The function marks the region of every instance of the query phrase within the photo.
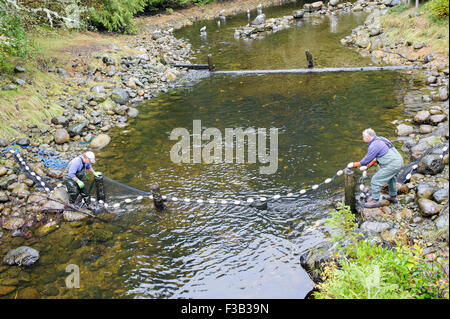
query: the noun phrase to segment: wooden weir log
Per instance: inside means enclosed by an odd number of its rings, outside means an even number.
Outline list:
[[[422,68],[421,66],[413,65],[405,65],[403,66],[384,66],[362,67],[355,67],[333,68],[311,68],[289,69],[267,70],[241,70],[219,71],[215,71],[210,73],[213,75],[234,75],[238,76],[249,75],[277,74],[301,74],[318,73],[341,72],[371,71],[399,70],[403,70],[416,69]]]

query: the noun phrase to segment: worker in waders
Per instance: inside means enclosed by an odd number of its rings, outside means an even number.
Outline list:
[[[66,171],[66,175],[64,180],[64,184],[66,185],[69,195],[69,202],[74,204],[80,194],[88,207],[91,203],[90,196],[86,191],[85,184],[83,181],[87,177],[85,171],[86,170],[90,171],[94,176],[98,177],[102,173],[94,171],[91,165],[95,163],[95,156],[93,152],[89,151],[79,156],[78,156],[71,160]]]
[[[364,142],[368,143],[368,151],[365,157],[359,162],[352,162],[348,164],[348,168],[364,166],[370,167],[376,162],[380,165],[380,169],[374,174],[371,180],[372,195],[367,201],[364,206],[370,208],[381,207],[380,201],[381,189],[385,184],[388,184],[389,192],[389,197],[382,197],[393,203],[397,203],[397,188],[396,184],[397,180],[397,176],[404,164],[403,159],[391,142],[386,138],[377,136],[373,129],[370,128],[363,131],[363,138]]]

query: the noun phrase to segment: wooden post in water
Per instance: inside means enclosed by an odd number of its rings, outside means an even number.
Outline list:
[[[166,209],[165,208],[164,201],[163,202],[162,196],[160,190],[159,184],[157,183],[153,183],[150,188],[153,198],[156,209],[161,211]]]
[[[312,68],[314,67],[313,64],[313,57],[309,50],[306,50],[305,52],[308,63],[308,68]]]
[[[345,199],[344,203],[346,206],[350,206],[352,212],[356,214],[356,200],[355,193],[356,189],[355,178],[353,170],[346,168],[344,171],[344,175],[345,195]]]
[[[212,55],[210,54],[208,54],[208,68],[210,72],[215,70],[215,66],[213,64]]]

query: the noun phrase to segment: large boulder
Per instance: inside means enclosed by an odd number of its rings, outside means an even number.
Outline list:
[[[413,133],[414,129],[413,126],[408,125],[404,124],[401,124],[396,127],[396,134],[399,136],[405,136]]]
[[[433,196],[433,192],[434,194],[435,190],[433,187],[426,183],[421,183],[417,185],[416,190],[416,195],[418,199],[422,198],[431,199]]]
[[[10,217],[3,221],[2,226],[4,229],[11,230],[16,230],[20,228],[24,225],[25,222],[24,219],[23,219],[19,217]]]
[[[440,206],[433,201],[425,198],[420,198],[418,201],[419,209],[420,207],[420,213],[425,217],[429,217],[438,214],[440,211]]]
[[[129,94],[124,90],[120,88],[117,88],[112,91],[111,98],[113,101],[119,104],[125,104],[128,102],[129,98]]]
[[[439,155],[435,154],[430,154],[425,156],[419,161],[417,171],[418,173],[425,174],[435,175],[442,172],[444,169],[445,165],[443,160]]]
[[[449,198],[449,189],[447,188],[443,188],[438,190],[433,193],[433,200],[440,204],[444,204]]]
[[[105,134],[100,134],[97,136],[91,141],[90,146],[92,148],[96,149],[100,149],[104,147],[110,143],[111,139],[109,135]]]
[[[9,251],[8,252],[3,259],[3,262],[9,265],[14,265],[16,264],[20,266],[29,266],[33,264],[38,260],[40,256],[38,251],[30,247],[26,246],[20,246],[19,248],[13,249]]]
[[[67,142],[70,140],[70,136],[67,130],[60,128],[62,129],[57,129],[54,134],[54,140],[56,144],[62,144]]]
[[[68,132],[71,137],[73,137],[81,134],[82,130],[87,126],[87,123],[83,122],[81,123],[77,123],[70,126],[69,125]]]
[[[418,123],[419,124],[423,124],[428,122],[430,118],[431,115],[429,111],[425,110],[424,110],[417,112],[414,118],[414,122]]]

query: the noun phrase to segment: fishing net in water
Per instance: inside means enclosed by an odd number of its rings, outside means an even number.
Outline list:
[[[429,149],[417,159],[404,166],[398,175],[397,180],[397,182],[404,183],[408,180],[409,180],[410,176],[416,172],[418,163],[426,156],[432,154],[440,155],[444,155],[448,153],[448,144],[439,144]],[[442,150],[445,149],[445,151]]]
[[[103,178],[93,180],[91,185],[88,187],[92,188],[90,193],[91,197],[99,198],[106,197],[106,202],[112,202],[119,201],[127,199],[132,199],[141,196],[145,197],[151,195],[151,193],[143,191],[125,184],[119,182],[107,176],[103,175]]]

